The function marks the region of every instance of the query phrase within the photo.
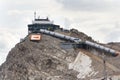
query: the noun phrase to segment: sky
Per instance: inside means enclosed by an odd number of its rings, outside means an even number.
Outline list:
[[[53,20],[55,24],[59,24],[62,27],[68,29],[74,28],[79,30],[79,31],[83,32],[89,36],[91,36],[94,40],[105,43],[112,42],[120,42],[120,35],[119,37],[120,29],[120,0],[0,0],[0,64],[4,62],[6,58],[8,53],[20,40],[20,38],[24,38],[27,34],[27,25],[32,23],[32,21],[34,18],[34,12],[36,11],[38,17],[42,18],[49,17],[51,21],[52,20]]]

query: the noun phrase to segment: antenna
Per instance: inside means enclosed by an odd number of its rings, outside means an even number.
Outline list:
[[[34,12],[34,21],[36,18],[36,12]]]

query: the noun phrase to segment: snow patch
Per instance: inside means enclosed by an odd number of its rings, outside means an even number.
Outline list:
[[[80,51],[75,60],[75,61],[69,64],[69,69],[72,69],[79,72],[79,75],[78,73],[77,78],[85,78],[86,76],[89,77],[93,75],[95,75],[95,73],[91,66],[93,65],[91,65],[92,61],[91,58],[81,52]]]

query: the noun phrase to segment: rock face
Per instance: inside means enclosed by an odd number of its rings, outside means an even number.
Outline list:
[[[68,64],[73,61],[77,54],[74,49],[71,49],[66,51],[62,49],[58,46],[61,43],[59,42],[63,42],[63,41],[46,35],[42,35],[42,40],[39,42],[30,42],[28,37],[24,42],[20,43],[19,43],[10,51],[6,61],[0,68],[0,79],[3,80],[73,80],[77,79],[76,75],[77,73],[78,72],[74,71],[68,69]]]
[[[103,68],[98,68],[101,66],[101,62],[100,64],[93,58],[84,54],[84,51],[77,49],[72,48],[68,49],[63,49],[59,46],[61,42],[65,42],[66,41],[56,38],[46,35],[42,34],[42,40],[39,42],[33,42],[29,40],[29,36],[26,37],[25,41],[17,44],[16,45],[9,53],[5,62],[0,67],[0,80],[90,80],[91,78],[102,77],[98,74],[102,74],[100,73]],[[73,30],[70,35],[76,36],[79,35],[81,35],[77,37],[84,36],[85,38],[90,40],[93,41],[92,38],[88,37],[84,34],[76,33],[77,32]],[[99,65],[96,70],[95,68]]]

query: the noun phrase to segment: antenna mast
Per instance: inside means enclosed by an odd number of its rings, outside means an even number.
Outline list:
[[[34,12],[34,21],[36,18],[36,12]]]

